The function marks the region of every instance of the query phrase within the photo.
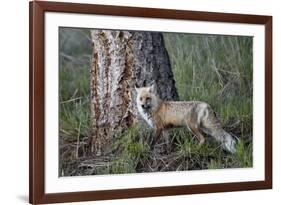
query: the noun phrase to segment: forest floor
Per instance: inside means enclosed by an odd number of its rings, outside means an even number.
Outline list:
[[[70,141],[73,138],[64,134],[60,136],[61,143],[60,150],[60,176],[67,176],[95,175],[106,174],[117,174],[132,173],[155,172],[178,171],[212,169],[239,168],[248,167],[252,167],[252,146],[251,142],[243,140],[239,140],[237,147],[237,153],[231,154],[223,150],[220,144],[216,143],[209,135],[204,145],[199,146],[196,138],[189,133],[185,128],[179,128],[170,130],[165,133],[163,138],[157,143],[153,149],[149,145],[153,136],[151,130],[136,125],[130,128],[118,136],[113,144],[111,145],[112,149],[108,151],[106,155],[97,157],[92,156],[89,150],[88,137],[84,137],[81,141],[74,140]],[[233,126],[232,131],[236,131]]]

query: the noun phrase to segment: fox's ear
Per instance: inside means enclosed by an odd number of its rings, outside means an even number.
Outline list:
[[[135,84],[134,87],[138,94],[139,91],[139,88],[137,84]]]
[[[157,93],[157,90],[156,83],[153,81],[149,89],[150,92],[153,93]]]

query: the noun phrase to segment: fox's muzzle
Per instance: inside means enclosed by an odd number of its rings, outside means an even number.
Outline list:
[[[142,109],[147,110],[151,109],[150,108],[150,105],[143,104],[141,105]]]

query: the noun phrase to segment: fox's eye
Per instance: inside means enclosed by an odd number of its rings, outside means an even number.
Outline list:
[[[142,101],[142,97],[140,97],[140,101]]]
[[[147,97],[146,100],[149,100],[147,101],[151,100],[151,97]]]

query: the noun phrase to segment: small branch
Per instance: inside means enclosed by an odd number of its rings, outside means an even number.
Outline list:
[[[60,104],[63,104],[67,103],[78,100],[82,99],[84,97],[79,97],[71,99],[64,101],[60,102]]]

